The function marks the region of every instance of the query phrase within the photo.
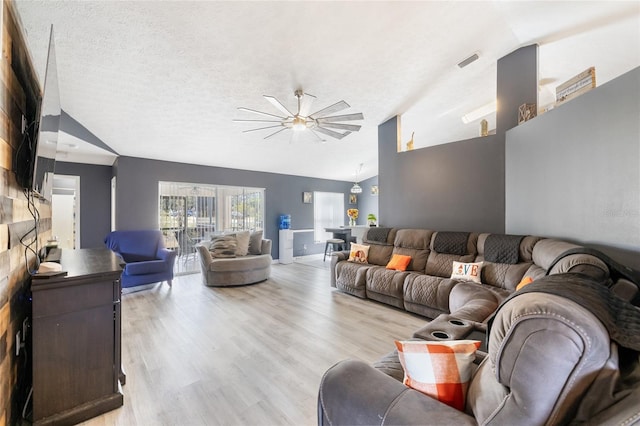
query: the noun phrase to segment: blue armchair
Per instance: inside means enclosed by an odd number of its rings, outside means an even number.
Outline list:
[[[160,230],[133,230],[131,231],[114,231],[108,234],[105,240],[106,246],[117,254],[126,263],[122,275],[122,287],[126,288],[158,282],[167,281],[170,287],[172,283],[174,262],[177,253],[165,248],[163,236]]]

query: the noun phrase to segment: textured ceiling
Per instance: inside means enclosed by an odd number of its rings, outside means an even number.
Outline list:
[[[351,181],[362,162],[361,179],[377,175],[377,126],[398,113],[430,137],[421,138],[416,147],[477,136],[478,122],[464,126],[460,116],[495,99],[496,60],[525,44],[540,43],[540,106],[553,102],[554,87],[591,66],[595,66],[598,85],[640,65],[640,2],[504,2],[362,2],[64,1],[14,1],[27,35],[33,63],[43,80],[50,24],[54,27],[62,110],[121,155]],[[232,122],[233,118],[258,118],[237,110],[240,106],[278,114],[262,95],[273,95],[291,109],[295,109],[294,89],[301,88],[317,97],[313,110],[344,100],[352,106],[342,113],[363,112],[362,130],[341,140],[327,139],[326,144],[303,138],[291,143],[289,130],[267,140],[262,140],[270,131],[241,133],[251,126]],[[60,136],[60,160],[112,164],[113,156],[63,132]],[[481,58],[461,71],[456,64],[476,51]]]

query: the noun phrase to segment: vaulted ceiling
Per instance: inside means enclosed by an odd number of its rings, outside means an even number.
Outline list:
[[[595,66],[598,85],[640,65],[640,1],[617,1],[534,1],[424,1],[338,2],[318,1],[55,1],[14,0],[25,30],[34,65],[43,81],[50,25],[54,26],[61,105],[68,118],[121,155],[172,161],[351,181],[362,162],[361,179],[377,175],[377,126],[397,114],[423,118],[430,137],[415,147],[477,136],[478,121],[463,125],[461,116],[495,99],[496,60],[524,45],[540,44],[539,106],[552,105],[556,86],[591,66]],[[272,95],[295,111],[294,90],[300,88],[316,97],[317,110],[343,99],[352,107],[340,113],[363,112],[362,129],[340,140],[326,138],[325,144],[307,136],[291,142],[289,130],[265,140],[270,131],[242,132],[253,127],[231,121],[235,118],[257,118],[236,108],[243,107],[279,114],[261,95]],[[91,144],[68,127],[60,133],[58,160],[111,164],[116,156]],[[461,70],[456,64],[476,52],[480,59]]]

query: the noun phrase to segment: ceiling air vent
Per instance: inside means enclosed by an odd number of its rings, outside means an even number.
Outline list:
[[[465,59],[458,63],[458,67],[461,68],[463,68],[470,64],[478,59],[479,59],[479,55],[476,53],[474,53],[474,54]]]

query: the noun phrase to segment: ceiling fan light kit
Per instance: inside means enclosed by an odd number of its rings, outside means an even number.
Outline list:
[[[295,91],[294,95],[297,99],[297,110],[295,114],[290,111],[275,97],[267,95],[262,96],[284,115],[278,115],[243,107],[237,108],[241,111],[252,113],[268,117],[264,119],[234,119],[233,122],[257,124],[266,122],[267,125],[253,129],[243,130],[244,133],[269,129],[278,129],[264,137],[265,140],[289,128],[297,132],[309,130],[320,141],[324,141],[320,134],[332,137],[337,139],[341,139],[353,132],[360,130],[361,125],[341,123],[347,121],[364,120],[363,113],[357,113],[338,115],[330,115],[351,107],[343,100],[310,114],[308,112],[316,96],[306,94],[300,89]]]

